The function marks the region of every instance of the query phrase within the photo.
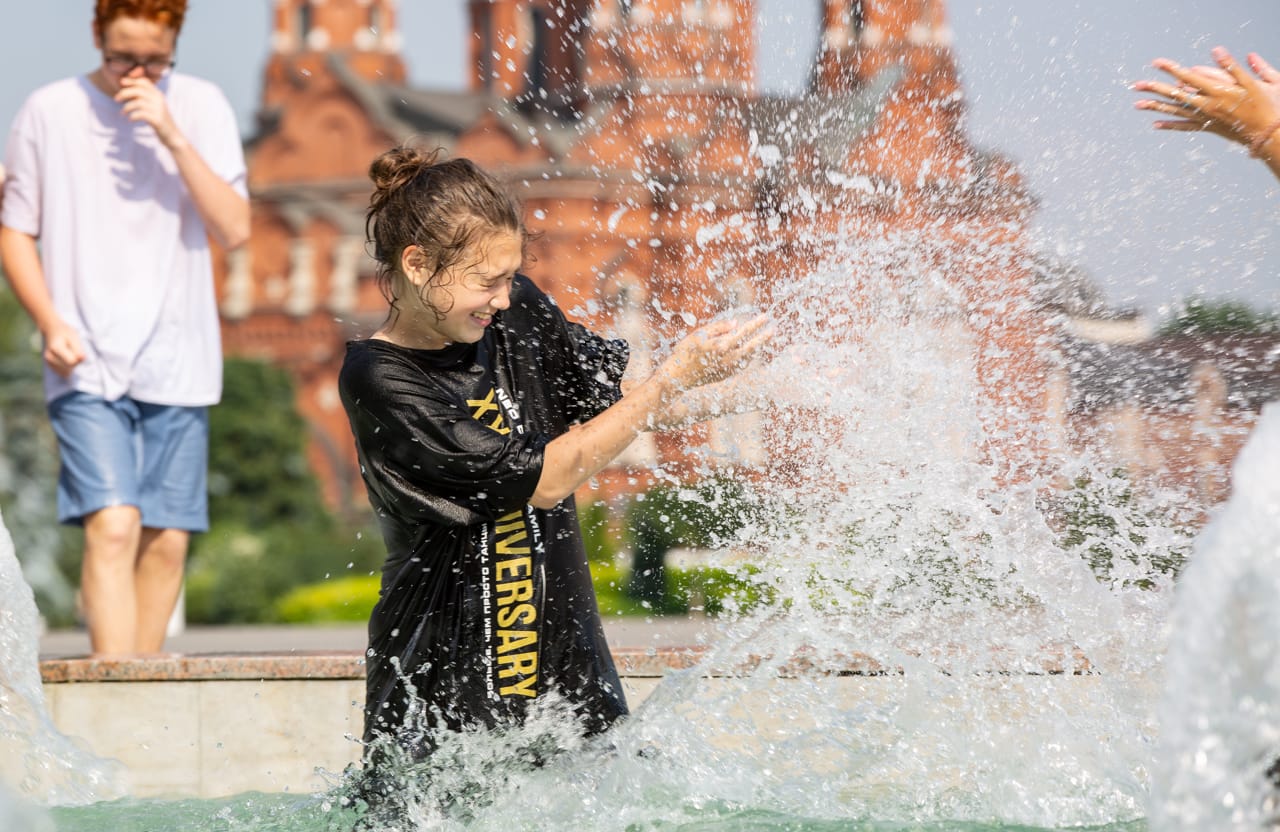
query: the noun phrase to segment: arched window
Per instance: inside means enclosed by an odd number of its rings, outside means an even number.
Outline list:
[[[535,103],[545,92],[547,86],[548,40],[547,13],[541,9],[535,8],[530,11],[532,26],[532,42],[526,72],[528,80],[527,93]]]
[[[487,92],[492,92],[495,78],[494,53],[495,48],[494,39],[494,27],[491,13],[482,13],[480,16],[478,37],[480,46],[478,60],[478,69],[480,76],[482,88]]]
[[[297,42],[300,48],[305,49],[308,36],[312,30],[314,23],[313,9],[310,0],[305,0],[298,5],[296,15],[296,30]]]
[[[865,26],[864,0],[851,0],[848,9],[848,22],[851,35],[855,41],[859,38]]]

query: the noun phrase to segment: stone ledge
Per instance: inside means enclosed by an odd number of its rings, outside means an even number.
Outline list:
[[[361,679],[365,677],[365,655],[359,651],[317,651],[280,653],[163,654],[114,658],[73,657],[42,660],[40,665],[42,679],[45,684],[171,681],[299,680]],[[693,667],[705,652],[705,648],[693,647],[668,648],[617,648],[612,651],[620,675],[632,677],[660,677],[669,671]]]
[[[177,654],[160,654],[110,658],[73,657],[43,660],[39,666],[44,684],[114,682],[343,679],[364,679],[364,654],[357,651],[336,652]]]
[[[294,680],[364,679],[366,658],[361,651],[296,651],[285,653],[162,654],[104,659],[81,657],[50,659],[40,662],[41,678],[45,684],[176,681]],[[622,647],[611,650],[619,673],[623,678],[659,678],[670,672],[692,668],[708,653],[706,647]],[[804,675],[867,676],[902,675],[902,668],[888,667],[864,654],[852,653],[819,661],[802,648],[783,664],[774,667],[772,672],[781,677]],[[1044,650],[1031,667],[997,660],[984,672],[1010,674],[1086,675],[1093,672],[1088,660],[1076,649],[1049,649]],[[754,656],[735,669],[709,669],[710,676],[737,676],[752,673],[766,659]]]

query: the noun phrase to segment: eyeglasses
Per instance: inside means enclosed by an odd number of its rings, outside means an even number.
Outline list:
[[[147,75],[153,77],[161,77],[176,65],[176,60],[171,56],[163,56],[139,57],[133,55],[103,52],[103,65],[112,72],[122,75],[127,75],[138,67],[142,67]]]

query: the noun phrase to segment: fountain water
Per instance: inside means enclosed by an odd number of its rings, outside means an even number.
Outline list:
[[[750,380],[774,405],[774,443],[789,448],[786,480],[764,477],[756,520],[726,545],[751,553],[748,577],[771,602],[726,622],[700,666],[670,678],[600,747],[589,747],[535,769],[513,764],[509,750],[558,742],[559,721],[550,715],[496,741],[491,735],[451,738],[445,756],[403,771],[397,811],[377,824],[403,828],[530,829],[928,829],[1090,826],[1119,829],[1142,821],[1154,757],[1154,718],[1170,579],[1137,564],[1123,580],[1099,581],[1083,557],[1065,550],[1044,514],[1045,481],[1008,479],[991,459],[1017,455],[1022,443],[1046,452],[1033,427],[1002,437],[1003,454],[990,450],[993,402],[981,390],[967,288],[951,278],[973,271],[974,250],[926,240],[917,234],[859,236],[854,230],[825,265],[773,297],[771,311],[784,324],[782,356]],[[1009,258],[1012,252],[991,249],[983,257]]]
[[[1280,632],[1280,558],[1280,483],[1271,467],[1280,452],[1280,405],[1270,404],[1233,468],[1233,496],[1198,539],[1195,555],[1181,580],[1168,659],[1168,686],[1160,711],[1164,746],[1152,802],[1151,825],[1154,830],[1194,830],[1198,832],[1274,828],[1280,817],[1275,801],[1278,782],[1274,768],[1280,753],[1280,658],[1276,635]]]
[[[37,660],[37,612],[30,588],[25,582],[8,532],[0,517],[0,783],[16,791],[18,797],[47,804],[78,805],[118,797],[122,792],[122,775],[117,766],[93,756],[56,730],[46,709]],[[15,800],[0,792],[0,820],[7,811],[18,812]]]

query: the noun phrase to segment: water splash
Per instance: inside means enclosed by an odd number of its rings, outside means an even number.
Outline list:
[[[749,564],[739,574],[770,602],[724,620],[699,666],[670,677],[603,742],[533,766],[502,763],[500,751],[548,735],[557,723],[536,720],[495,742],[490,734],[455,737],[447,777],[406,771],[398,786],[414,806],[399,816],[404,829],[566,829],[869,828],[895,823],[917,828],[1019,824],[1043,828],[1137,823],[1145,811],[1155,745],[1154,703],[1158,694],[1170,580],[1151,566],[1167,560],[1154,550],[1183,539],[1170,530],[1146,536],[1146,552],[1102,577],[1065,541],[1047,495],[1063,487],[1062,474],[1090,467],[1047,438],[1035,420],[1010,420],[1007,411],[1027,398],[1015,390],[1011,358],[985,321],[1027,314],[1026,299],[994,297],[972,279],[1018,260],[1013,246],[949,242],[915,233],[865,235],[852,226],[829,258],[764,301],[781,327],[779,358],[750,377],[753,394],[771,404],[759,426],[773,459],[741,479],[758,500],[743,532],[723,543]],[[1132,554],[1131,528],[1118,524],[1088,541]],[[994,395],[986,382],[1004,373],[1008,380]],[[457,794],[469,795],[459,814]]]
[[[583,744],[554,707],[517,728],[446,736],[427,763],[399,762],[380,774],[397,801],[366,807],[367,782],[348,780],[316,798],[282,807],[252,798],[221,804],[211,825],[234,830],[348,829],[361,818],[383,830],[593,829],[601,832],[682,829],[965,829],[1086,826],[1125,830],[1141,822],[1156,761],[1154,704],[1159,693],[1170,580],[1155,569],[1180,537],[1152,522],[1153,506],[1112,507],[1110,529],[1092,529],[1083,544],[1067,544],[1051,495],[1085,472],[1104,485],[1108,478],[1054,441],[1035,420],[1008,417],[1027,397],[1012,388],[1016,357],[990,334],[990,321],[1027,315],[1026,297],[1000,298],[975,285],[974,276],[1018,262],[1012,247],[966,244],[913,233],[868,235],[852,225],[816,267],[760,301],[780,323],[780,356],[749,378],[754,395],[769,404],[756,427],[774,452],[765,464],[741,471],[740,484],[755,498],[742,531],[722,544],[740,554],[741,575],[768,604],[742,607],[721,622],[701,664],[665,679],[630,719],[603,738]],[[3,728],[40,772],[66,774],[62,761],[80,753],[52,734],[35,707],[24,723]],[[103,817],[186,817],[209,803],[127,804],[58,811],[58,823],[89,828]],[[34,669],[34,612],[27,597],[17,643],[4,643],[7,670],[33,669],[7,687],[40,705]],[[1118,552],[1109,572],[1101,575],[1078,550],[1085,545]],[[1147,517],[1142,546],[1122,520],[1134,511]]]
[[[1156,832],[1273,829],[1280,820],[1274,767],[1280,755],[1280,655],[1276,636],[1280,631],[1280,484],[1273,467],[1280,454],[1280,404],[1268,404],[1233,468],[1233,495],[1198,539],[1193,557],[1180,582],[1169,653],[1167,692],[1160,708],[1164,748],[1152,800],[1151,825]]]
[[[31,590],[24,581],[9,533],[0,516],[0,784],[21,799],[45,805],[79,805],[116,797],[122,793],[122,770],[118,764],[99,759],[56,730],[47,709],[38,666],[38,616]],[[0,792],[0,807],[5,799]]]

